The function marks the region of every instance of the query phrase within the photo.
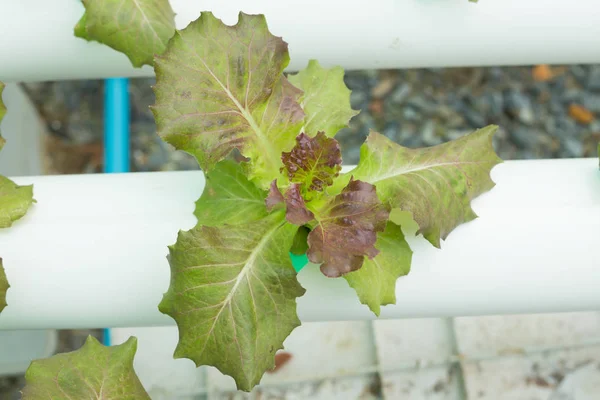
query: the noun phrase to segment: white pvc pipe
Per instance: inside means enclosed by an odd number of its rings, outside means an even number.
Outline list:
[[[0,329],[112,327],[166,325],[173,322],[156,308],[168,286],[170,273],[166,258],[167,246],[175,241],[178,229],[190,229],[196,222],[191,212],[204,184],[202,172],[165,172],[106,175],[55,176],[17,179],[18,184],[34,183],[37,203],[26,217],[11,229],[0,231],[0,251],[12,287],[8,292],[8,306],[0,316]],[[457,228],[438,251],[421,238],[410,238],[414,252],[412,272],[397,282],[397,305],[383,307],[384,318],[513,313],[557,312],[600,309],[600,173],[597,159],[513,161],[497,166],[491,174],[498,186],[472,203],[480,218]],[[307,293],[298,303],[298,311],[302,321],[352,320],[374,317],[343,280],[324,278],[315,266],[308,266],[298,276]]]
[[[462,0],[289,0],[284,3],[270,0],[171,0],[178,28],[182,28],[199,16],[200,11],[209,10],[229,24],[236,23],[238,11],[266,14],[271,32],[289,42],[292,61],[290,71],[303,68],[309,59],[319,59],[323,65],[340,65],[347,69],[510,65],[590,63],[600,63],[600,52],[593,50],[600,48],[600,5],[597,0],[559,1],[537,0],[481,0],[477,4]],[[0,81],[34,81],[68,79],[101,78],[112,76],[153,76],[153,68],[133,69],[125,56],[97,43],[88,43],[73,36],[72,29],[83,13],[83,7],[78,0],[0,0],[0,14],[5,17],[0,27]]]

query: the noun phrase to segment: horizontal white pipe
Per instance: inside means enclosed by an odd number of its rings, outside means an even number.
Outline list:
[[[238,11],[266,14],[271,32],[289,42],[292,60],[290,71],[303,68],[309,59],[319,59],[323,65],[340,65],[348,69],[462,66],[592,63],[600,63],[600,52],[593,50],[600,48],[600,5],[597,0],[559,1],[537,0],[481,0],[477,4],[462,0],[289,0],[284,3],[270,0],[171,0],[178,28],[182,28],[199,16],[200,11],[209,10],[229,24],[236,23]],[[78,0],[0,0],[0,15],[6,16],[0,26],[0,81],[34,81],[68,79],[99,78],[114,76],[152,76],[152,68],[134,70],[125,56],[97,43],[88,43],[73,36],[72,28],[83,13],[83,7]]]
[[[168,325],[173,321],[158,311],[157,306],[168,286],[170,273],[166,258],[167,246],[175,241],[178,229],[190,229],[196,222],[191,213],[204,185],[202,172],[162,172],[109,175],[54,176],[16,179],[21,184],[34,183],[37,202],[24,219],[8,230],[0,230],[0,252],[12,287],[8,292],[8,306],[0,316],[0,329],[110,327]],[[412,272],[397,282],[397,305],[384,307],[382,313],[385,318],[552,312],[600,309],[600,175],[597,158],[536,161],[511,161],[498,166],[491,173],[498,186],[474,201],[474,208],[481,218],[457,228],[438,251],[421,238],[410,238],[414,252]],[[308,293],[298,301],[298,312],[303,321],[347,320],[372,318],[370,311],[362,305],[344,279],[326,279],[315,266],[308,266],[298,276]]]

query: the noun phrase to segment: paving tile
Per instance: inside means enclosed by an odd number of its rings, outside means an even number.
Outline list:
[[[565,377],[565,378],[557,389],[554,397],[558,400],[597,400],[600,396],[600,367],[598,364],[590,363]]]
[[[600,340],[600,312],[580,312],[576,313],[543,314],[500,316],[470,317],[455,318],[455,328],[459,351],[464,357],[472,358],[489,357],[502,354],[521,353],[529,349],[543,349],[579,345],[594,340]]]
[[[410,371],[388,372],[382,374],[382,386],[384,395],[386,400],[462,400],[461,393],[461,385],[457,365],[454,367],[450,366],[442,367],[420,368]]]
[[[438,318],[422,319],[376,320],[373,324],[378,356],[382,369],[394,369],[399,367],[412,365],[423,366],[443,363],[447,361],[453,350],[453,341],[450,332],[451,326],[448,319]]]
[[[329,379],[318,382],[296,384],[285,387],[273,387],[261,388],[256,391],[256,400],[359,400],[375,400],[379,398],[376,396],[378,379],[373,375],[368,375],[364,376],[360,376]]]
[[[291,355],[290,359],[275,372],[265,374],[261,382],[262,386],[277,385],[286,382],[294,383],[321,380],[329,377],[334,378],[340,374],[345,375],[352,374],[375,365],[376,361],[371,324],[368,320],[347,322],[306,323],[292,332],[284,344],[284,351]],[[235,391],[235,384],[232,378],[222,375],[217,369],[210,367],[207,371],[207,384],[210,392]]]
[[[579,400],[598,399],[600,392],[596,391],[600,386],[600,346],[581,349],[549,352],[535,355],[507,356],[501,358],[475,362],[465,362],[464,370],[465,385],[469,400]],[[595,397],[589,397],[589,393],[595,393]]]
[[[178,332],[175,326],[168,327],[120,328],[111,329],[112,344],[120,344],[126,341],[129,337],[134,336],[138,339],[137,351],[134,361],[134,367],[143,385],[153,400],[193,400],[198,399],[198,394],[203,393],[206,389],[203,369],[196,368],[194,362],[188,359],[173,359],[173,353],[178,341]]]
[[[232,392],[214,392],[207,395],[207,400],[255,400],[255,396],[254,393]]]

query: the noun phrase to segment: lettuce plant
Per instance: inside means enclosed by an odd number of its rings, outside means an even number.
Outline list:
[[[167,0],[84,0],[86,12],[75,29],[76,36],[104,43],[127,54],[133,65],[152,64],[156,74],[155,103],[152,107],[160,138],[195,157],[205,174],[206,184],[194,212],[199,222],[192,230],[180,232],[176,243],[169,247],[170,285],[158,308],[176,321],[180,333],[175,358],[189,358],[199,365],[212,365],[235,380],[238,389],[248,391],[258,384],[265,371],[275,368],[275,354],[300,321],[296,312],[296,299],[304,294],[289,254],[304,254],[327,277],[345,279],[365,305],[378,316],[383,305],[394,304],[396,279],[410,272],[412,252],[404,236],[402,220],[395,217],[399,211],[412,217],[421,235],[437,248],[455,227],[476,218],[470,200],[495,186],[488,173],[500,162],[491,145],[496,126],[485,127],[454,141],[430,148],[407,149],[372,131],[361,148],[359,165],[342,174],[342,155],[335,136],[357,113],[351,106],[341,67],[325,68],[314,59],[299,73],[287,76],[283,73],[289,62],[288,44],[269,32],[264,16],[240,13],[237,25],[227,26],[207,11],[183,30],[175,30]],[[130,366],[135,348],[135,339],[113,353],[91,340],[79,354],[31,365],[24,394],[56,392],[46,377],[72,363],[73,376],[64,376],[76,395],[98,394],[98,387],[110,390],[128,389],[126,398],[147,398]],[[88,363],[90,356],[98,359],[99,369]],[[232,151],[240,152],[242,161],[233,161]],[[93,386],[84,388],[90,378]]]
[[[169,249],[171,284],[158,308],[176,320],[180,339],[174,355],[191,359],[198,365],[212,365],[235,379],[238,389],[249,391],[274,364],[275,352],[283,347],[283,341],[300,322],[296,314],[296,299],[304,294],[288,254],[292,248],[305,248],[308,259],[330,278],[344,277],[362,300],[377,315],[382,305],[395,303],[395,280],[410,270],[411,252],[400,226],[390,220],[390,211],[397,209],[410,213],[419,227],[419,232],[436,247],[456,226],[476,218],[469,201],[494,186],[488,171],[500,161],[492,149],[492,137],[497,127],[487,127],[449,143],[427,149],[407,149],[372,131],[361,149],[359,166],[347,173],[341,174],[342,158],[339,144],[334,137],[357,112],[350,108],[349,91],[344,85],[342,68],[327,69],[312,60],[306,69],[287,78],[283,72],[289,61],[287,43],[269,32],[264,16],[240,13],[237,25],[227,26],[207,11],[171,39],[164,53],[154,58],[156,103],[152,108],[160,136],[170,144],[195,156],[206,175],[206,184],[195,211],[199,225],[179,235],[177,242]],[[227,157],[236,148],[245,159],[238,164]]]

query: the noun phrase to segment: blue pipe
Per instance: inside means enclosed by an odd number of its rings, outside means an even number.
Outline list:
[[[128,79],[124,78],[114,78],[105,80],[104,105],[104,173],[121,173],[130,171],[130,109],[128,85]],[[103,343],[107,346],[111,345],[110,329],[106,327],[103,331]]]
[[[128,87],[128,79],[124,78],[113,78],[105,81],[104,147],[104,172],[109,173],[130,172],[130,134],[129,130],[130,118],[130,109]]]

